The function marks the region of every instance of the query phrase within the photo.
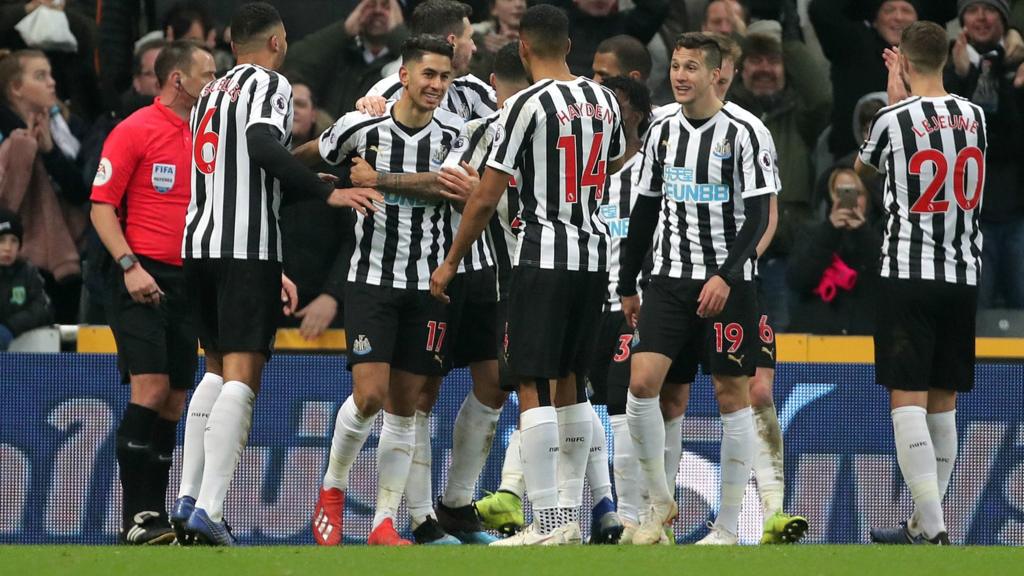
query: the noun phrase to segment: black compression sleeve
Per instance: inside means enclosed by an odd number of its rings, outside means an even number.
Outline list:
[[[637,293],[637,277],[640,272],[652,241],[652,237],[657,225],[662,199],[658,197],[639,195],[630,214],[628,235],[621,248],[624,254],[618,282],[617,291],[620,296],[631,296]]]
[[[724,279],[730,286],[736,281],[742,280],[744,263],[748,261],[754,254],[757,246],[767,228],[770,210],[770,194],[763,194],[744,199],[744,221],[730,249],[725,262],[716,273]]]
[[[282,189],[292,193],[312,194],[324,200],[329,197],[334,187],[332,183],[321,181],[316,174],[300,163],[280,142],[277,135],[277,129],[267,124],[260,123],[249,127],[246,135],[250,160],[280,181]]]

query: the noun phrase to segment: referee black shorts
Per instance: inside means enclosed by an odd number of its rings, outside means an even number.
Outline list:
[[[583,377],[590,366],[608,281],[608,273],[541,269],[527,266],[519,266],[513,270],[510,287],[507,330],[509,364],[512,371],[520,379],[554,379],[566,377],[570,372]]]
[[[477,362],[496,360],[498,356],[498,349],[495,345],[498,330],[497,323],[497,289],[495,272],[493,268],[466,272],[456,275],[449,286],[448,320],[450,344],[448,352],[449,367],[464,367]]]
[[[159,305],[137,303],[132,298],[125,285],[123,273],[118,266],[112,269],[108,278],[110,301],[108,320],[118,348],[118,364],[123,382],[128,383],[131,375],[152,374],[168,374],[171,388],[182,390],[191,388],[194,384],[197,361],[197,338],[190,303],[187,297],[184,273],[181,267],[168,264],[139,255],[139,262],[143,269],[152,276],[164,294]]]
[[[379,286],[358,282],[350,282],[346,284],[344,302],[349,370],[356,364],[376,362],[385,363],[396,369],[423,376],[443,376],[447,370],[447,360],[450,338],[446,305],[433,298],[429,291]]]
[[[761,340],[757,334],[758,312],[755,290],[752,282],[738,282],[733,285],[723,310],[713,318],[697,317],[698,297],[706,281],[654,276],[645,290],[633,353],[656,352],[674,360],[666,381],[677,383],[688,383],[695,379],[698,362],[707,374],[728,376],[753,376],[756,369],[756,356]]]
[[[876,376],[878,383],[891,390],[914,391],[926,391],[932,388],[968,393],[974,386],[975,350],[975,325],[977,290],[975,286],[960,285],[939,281],[880,278],[876,308],[876,328],[874,338]]]
[[[185,259],[184,266],[189,300],[200,342],[204,350],[220,353],[247,352],[262,353],[269,359],[278,326],[282,317],[281,284],[281,263],[273,261],[222,258],[218,259]]]

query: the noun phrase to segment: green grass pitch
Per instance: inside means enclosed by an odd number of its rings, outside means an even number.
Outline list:
[[[797,545],[786,547],[758,547],[700,548],[692,546],[640,547],[626,546],[496,549],[476,546],[446,547],[373,548],[357,546],[329,549],[306,547],[255,547],[226,549],[204,548],[132,548],[117,546],[0,546],[0,572],[12,576],[49,575],[90,576],[228,575],[233,576],[279,575],[427,576],[490,575],[559,575],[616,576],[630,574],[678,576],[765,575],[843,575],[872,576],[943,575],[972,576],[984,574],[1012,575],[1024,573],[1024,549],[1004,547],[951,547],[947,548]]]

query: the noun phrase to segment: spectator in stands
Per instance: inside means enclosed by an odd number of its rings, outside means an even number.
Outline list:
[[[634,7],[620,12],[616,0],[542,0],[538,3],[552,4],[566,10],[569,18],[571,46],[567,61],[573,74],[585,76],[590,74],[592,62],[598,46],[605,39],[620,34],[627,34],[646,44],[657,34],[668,12],[669,4],[668,0],[634,0]]]
[[[792,250],[787,280],[798,295],[789,331],[819,334],[872,334],[874,327],[874,292],[877,288],[878,254],[880,249],[882,220],[871,211],[867,190],[855,172],[848,167],[834,171],[829,182],[830,209],[825,221],[808,226]]]
[[[762,119],[772,134],[778,153],[778,167],[783,187],[778,199],[778,230],[771,245],[759,260],[760,288],[776,330],[785,331],[788,325],[788,288],[785,281],[787,260],[797,233],[810,221],[813,209],[814,169],[811,156],[819,135],[827,125],[831,106],[831,96],[827,84],[822,82],[825,72],[801,40],[789,37],[784,43],[771,36],[760,34],[751,34],[745,38],[740,64],[741,82],[733,85],[728,99]]]
[[[983,270],[979,288],[979,307],[1024,308],[1024,196],[1021,191],[1024,184],[1024,172],[1020,166],[1020,152],[1024,147],[1024,91],[1014,85],[1014,76],[1021,63],[1021,55],[1006,52],[1012,43],[1007,41],[1009,6],[1006,0],[960,0],[958,4],[963,31],[953,44],[944,79],[947,90],[967,98],[984,109],[988,122],[988,149],[981,216],[984,241],[982,254]]]
[[[592,62],[592,79],[599,83],[603,83],[605,78],[612,77],[625,77],[645,83],[651,72],[651,57],[643,43],[631,36],[625,35],[617,35],[602,41],[598,46]]]
[[[473,25],[474,34],[473,39],[477,49],[470,64],[470,72],[479,78],[484,79],[489,78],[493,68],[493,60],[496,53],[505,45],[513,41],[518,41],[519,22],[527,7],[527,0],[490,0],[490,8],[491,18]]]
[[[160,52],[168,42],[162,39],[155,39],[142,44],[135,53],[133,60],[132,85],[120,98],[120,108],[117,115],[121,118],[125,118],[137,110],[152,103],[154,98],[158,95],[160,90],[155,71],[155,63]]]
[[[744,5],[737,0],[712,0],[707,4],[701,29],[705,32],[712,32],[724,35],[741,37],[746,35],[746,30],[749,19],[749,15]]]
[[[178,39],[191,40],[197,42],[212,50],[216,45],[217,30],[208,12],[201,2],[189,1],[176,3],[165,15],[163,29],[163,36],[166,41],[173,41]]]
[[[318,199],[300,198],[284,203],[281,208],[281,226],[285,273],[296,284],[300,303],[306,304],[292,316],[284,317],[282,326],[299,326],[301,336],[313,340],[330,327],[342,327],[343,315],[339,314],[342,309],[343,290],[348,268],[348,261],[344,243],[352,240],[353,215],[349,209],[324,209],[323,202]],[[313,95],[305,80],[293,74],[290,78],[294,97],[293,148],[317,138],[322,131],[317,125],[318,111]],[[323,128],[329,127],[331,123],[329,119]]]
[[[835,157],[841,157],[858,147],[849,131],[853,108],[858,99],[864,94],[885,89],[888,73],[881,56],[883,49],[898,45],[902,30],[918,19],[917,0],[884,0],[875,3],[876,11],[870,18],[870,27],[860,20],[861,14],[853,13],[855,0],[813,0],[807,9],[826,57],[831,61],[831,75],[835,100],[832,112],[832,130],[829,136],[829,148]]]
[[[406,35],[401,9],[396,0],[361,0],[345,21],[332,24],[290,45],[285,65],[286,72],[299,74],[310,82],[310,87],[320,105],[333,119],[354,109],[355,102],[367,93],[374,84],[381,79],[384,65],[398,58],[398,47]]]
[[[855,106],[851,128],[858,148],[868,136],[871,124],[877,111],[888,105],[888,94],[884,91],[870,93],[862,96]],[[831,166],[824,166],[820,169],[813,200],[813,206],[816,210],[820,209],[822,203],[829,204],[829,181],[833,172],[838,169],[845,168],[853,168],[857,153],[857,149],[851,151],[846,155],[833,162]],[[877,173],[868,178],[860,177],[868,191],[871,201],[871,209],[879,213],[884,209],[883,201],[884,187],[883,175]]]
[[[20,50],[0,59],[0,136],[5,140],[0,150],[6,178],[0,190],[0,201],[22,217],[26,241],[25,257],[42,270],[59,322],[76,323],[81,289],[81,263],[77,245],[87,225],[87,216],[83,207],[89,191],[76,158],[80,143],[70,132],[57,106],[55,84],[47,57],[38,50]]]
[[[95,24],[75,7],[73,0],[6,0],[0,8],[0,46],[14,50],[37,47],[28,45],[15,27],[20,21],[40,8],[60,11],[66,16],[70,30],[78,46],[72,51],[44,48],[53,70],[53,76],[57,82],[58,94],[61,101],[67,102],[72,112],[89,122],[103,110],[98,80],[93,64],[95,49]]]
[[[51,323],[53,314],[49,299],[44,290],[44,282],[36,268],[19,256],[23,235],[23,230],[20,219],[16,214],[8,210],[0,209],[0,351],[6,351],[14,338],[27,331]]]

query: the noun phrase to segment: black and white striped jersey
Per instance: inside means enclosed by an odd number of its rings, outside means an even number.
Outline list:
[[[447,202],[427,202],[393,194],[384,194],[384,202],[374,202],[379,211],[365,216],[357,213],[354,232],[355,246],[349,267],[348,281],[388,287],[428,290],[430,275],[443,260],[452,240],[451,209]],[[461,118],[436,109],[431,123],[421,128],[409,128],[395,121],[390,105],[384,116],[376,117],[357,112],[345,114],[320,136],[319,148],[322,159],[331,164],[337,164],[358,154],[380,173],[418,173],[439,171],[462,126]]]
[[[655,234],[653,274],[685,279],[706,280],[723,264],[744,220],[744,198],[765,194],[776,194],[780,187],[775,168],[774,145],[769,131],[758,118],[733,103],[726,103],[717,114],[695,127],[681,112],[664,117],[649,128],[642,151],[643,159],[636,176],[636,194],[665,197]],[[753,256],[743,267],[744,280],[752,280],[754,261]]]
[[[624,252],[621,248],[621,244],[628,235],[629,216],[637,197],[635,193],[634,178],[637,166],[641,163],[641,156],[638,152],[630,158],[619,171],[608,178],[607,193],[607,203],[601,207],[601,218],[608,230],[608,260],[609,284],[606,301],[611,311],[621,311],[621,299],[617,292],[619,272]]]
[[[249,127],[258,124],[267,124],[277,129],[282,145],[288,146],[291,139],[293,111],[291,86],[284,76],[256,65],[246,64],[233,67],[225,76],[205,85],[191,114],[191,128],[193,137],[192,194],[187,214],[181,255],[186,259],[225,258],[281,261],[282,254],[278,215],[281,194],[280,182],[250,160],[246,132]]]
[[[984,113],[980,107],[959,96],[950,95],[942,97],[912,97],[880,110],[875,117],[869,136],[858,153],[862,162],[885,172],[885,195],[886,223],[881,258],[881,276],[890,278],[936,280],[955,284],[977,285],[981,269],[982,234],[980,223],[987,143],[987,127]]]
[[[467,74],[451,81],[441,108],[460,117],[465,121],[485,117],[497,111],[496,96],[491,86],[471,74]],[[390,101],[397,100],[401,95],[403,89],[398,72],[386,77],[374,84],[367,93],[368,96],[379,95]]]
[[[497,265],[499,298],[507,293],[507,287],[510,277],[517,240],[519,211],[518,204],[518,191],[514,185],[518,172],[513,177],[506,192],[499,201],[495,214],[489,223],[484,236],[486,243],[485,247],[489,265]],[[463,126],[462,134],[456,142],[445,163],[446,166],[459,166],[461,162],[466,162],[483,174],[494,138],[498,131],[499,113],[496,112],[486,117],[470,121]],[[471,269],[468,259],[477,254],[481,242],[479,239],[459,267],[460,273],[464,268]],[[453,218],[457,230],[457,218]]]
[[[604,202],[607,163],[622,157],[625,146],[618,103],[613,92],[582,76],[570,81],[543,80],[509,98],[502,107],[488,166],[508,174],[521,173],[518,179],[521,207],[522,234],[518,238],[516,264],[542,268],[585,271],[604,271],[607,266],[607,239],[597,211]]]

